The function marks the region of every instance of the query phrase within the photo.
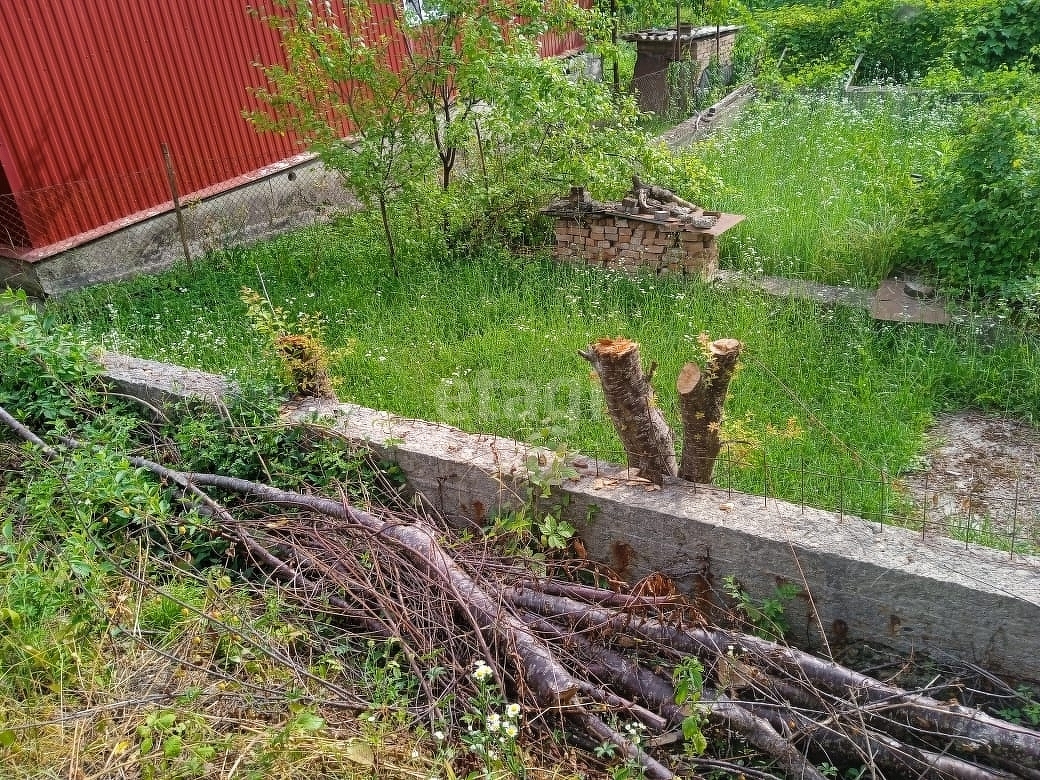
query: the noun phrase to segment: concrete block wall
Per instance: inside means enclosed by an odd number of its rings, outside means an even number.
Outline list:
[[[796,644],[838,652],[861,640],[906,653],[923,653],[944,661],[961,660],[1019,680],[1040,682],[1040,661],[1035,634],[1040,623],[1040,558],[1005,553],[943,537],[924,538],[913,532],[752,495],[734,493],[672,480],[653,492],[619,466],[579,457],[569,459],[575,474],[556,488],[554,500],[566,504],[565,515],[579,530],[590,557],[608,563],[632,580],[659,570],[692,594],[717,593],[722,579],[733,574],[756,602],[771,595],[779,583],[795,583],[802,593],[784,608]],[[523,506],[529,493],[529,462],[548,470],[556,454],[502,437],[467,433],[449,426],[409,419],[355,405],[307,400],[286,413],[287,424],[310,424],[349,447],[367,447],[379,458],[399,463],[412,489],[441,511],[464,522],[484,523],[494,513]],[[145,396],[156,407],[196,395],[205,401],[230,389],[223,378],[124,357],[106,356],[108,379],[123,393]]]
[[[190,252],[195,259],[222,247],[248,244],[329,219],[333,215],[357,210],[361,204],[344,185],[342,178],[308,154],[267,168],[262,177],[244,181],[234,189],[192,195],[183,210],[185,234]],[[57,296],[93,284],[116,281],[147,273],[158,273],[185,259],[175,212],[164,206],[122,221],[121,228],[108,232],[99,229],[97,238],[76,246],[57,245],[16,258],[0,256],[0,284],[23,288],[31,295],[42,298]]]
[[[554,225],[555,241],[554,253],[558,260],[624,269],[646,268],[659,273],[677,273],[699,276],[707,280],[713,279],[718,270],[719,252],[715,236],[702,231],[672,229],[649,220],[621,217],[607,214],[581,217],[558,217]]]

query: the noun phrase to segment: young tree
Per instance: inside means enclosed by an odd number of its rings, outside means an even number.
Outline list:
[[[606,195],[629,180],[633,167],[643,171],[672,170],[666,154],[637,127],[637,112],[630,98],[615,99],[604,84],[566,73],[562,62],[541,58],[539,36],[550,30],[582,29],[590,46],[608,40],[610,29],[600,14],[580,8],[573,0],[442,0],[433,8],[412,3],[408,12],[391,5],[389,19],[377,20],[366,0],[272,0],[265,17],[281,36],[285,62],[264,67],[269,86],[256,92],[268,109],[249,115],[260,129],[293,132],[344,178],[346,183],[366,205],[378,207],[388,251],[397,274],[397,247],[391,201],[402,198],[420,220],[429,213],[446,240],[453,229],[483,236],[501,227],[512,234],[551,195],[575,183],[597,187]]]
[[[514,58],[526,59],[537,50],[537,36],[549,29],[580,23],[588,15],[568,0],[443,0],[433,7],[411,2],[406,6],[382,5],[391,12],[388,19],[377,19],[368,0],[329,0],[320,4],[302,0],[272,0],[262,17],[280,34],[285,62],[263,66],[269,85],[256,93],[269,109],[248,115],[259,129],[294,133],[329,165],[343,175],[347,184],[367,206],[378,206],[389,253],[397,273],[396,246],[388,205],[392,197],[416,191],[435,167],[441,191],[449,192],[461,149],[471,142],[479,127],[473,120],[474,111],[503,95],[498,83],[514,77],[507,64]]]
[[[270,109],[247,115],[260,130],[291,132],[320,156],[326,165],[340,173],[351,190],[367,207],[378,205],[394,275],[399,274],[388,202],[397,193],[412,187],[430,166],[427,147],[422,141],[423,128],[410,88],[416,76],[400,72],[390,56],[395,31],[378,26],[367,3],[349,0],[334,10],[330,2],[315,11],[308,0],[274,0],[275,7],[263,17],[280,35],[285,62],[263,67],[269,86],[255,93]]]

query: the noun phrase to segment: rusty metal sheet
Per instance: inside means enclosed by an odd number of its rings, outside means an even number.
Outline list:
[[[913,323],[936,324],[948,324],[950,318],[943,302],[935,297],[925,298],[917,297],[918,292],[912,289],[908,293],[906,281],[895,279],[885,279],[880,285],[871,303],[871,315],[877,320]]]

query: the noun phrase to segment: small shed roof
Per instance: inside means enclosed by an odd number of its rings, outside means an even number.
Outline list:
[[[679,39],[681,43],[713,37],[717,34],[725,34],[740,30],[741,25],[711,26],[694,27],[689,25],[682,25],[679,29]],[[631,42],[659,42],[664,43],[676,41],[676,28],[671,28],[653,28],[627,33],[622,36],[623,40]]]

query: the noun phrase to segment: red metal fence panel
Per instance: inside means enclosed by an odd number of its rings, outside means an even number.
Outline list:
[[[5,0],[0,28],[0,162],[6,174],[7,198],[13,198],[22,224],[20,238],[34,248],[50,244],[166,203],[170,200],[160,144],[169,144],[181,194],[203,189],[301,152],[288,137],[257,133],[240,113],[256,106],[249,89],[264,82],[253,62],[274,62],[279,58],[278,36],[261,21],[249,16],[244,3],[196,0],[168,3],[104,0],[56,5],[28,0]],[[0,229],[18,230],[10,209],[0,210]],[[0,231],[0,244],[9,238]]]
[[[547,33],[542,35],[540,39],[540,53],[542,57],[556,57],[575,53],[583,49],[585,44],[583,37],[577,31],[567,33]]]

